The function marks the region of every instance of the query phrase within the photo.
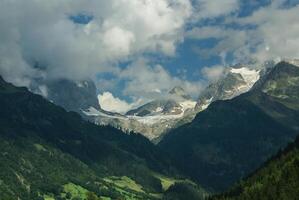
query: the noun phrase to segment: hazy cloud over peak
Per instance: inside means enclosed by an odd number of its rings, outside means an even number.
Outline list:
[[[144,97],[146,99],[152,99],[161,97],[161,95],[166,94],[174,87],[179,85],[185,89],[187,93],[197,96],[202,89],[202,82],[194,82],[188,81],[176,76],[172,76],[163,66],[159,65],[151,65],[147,60],[143,59],[139,59],[130,65],[125,69],[121,71],[119,77],[125,80],[125,85],[124,94],[131,96],[135,95]]]
[[[204,77],[206,77],[209,82],[214,82],[216,81],[224,74],[225,68],[224,66],[217,65],[215,66],[209,67],[205,67],[201,70],[201,74],[202,73]]]

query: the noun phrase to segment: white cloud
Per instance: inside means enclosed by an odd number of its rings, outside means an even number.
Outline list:
[[[185,23],[192,14],[192,6],[189,0],[114,0],[106,1],[92,0],[87,2],[83,0],[58,0],[44,1],[28,0],[24,1],[16,0],[1,0],[0,5],[0,73],[4,75],[6,79],[22,85],[28,85],[31,79],[35,77],[55,78],[64,77],[72,79],[83,79],[96,73],[114,70],[118,63],[147,52],[161,53],[170,56],[175,54],[176,44],[182,40]],[[93,20],[88,25],[75,24],[69,19],[69,15],[75,15],[79,13],[86,13],[93,16]],[[44,73],[32,67],[37,62],[45,68]]]
[[[204,39],[213,38],[217,39],[218,41],[215,46],[209,48],[205,48],[198,46],[194,48],[199,55],[204,58],[208,58],[215,55],[221,57],[222,64],[226,64],[226,60],[224,55],[230,53],[234,53],[234,62],[246,62],[252,58],[248,56],[251,55],[251,49],[257,45],[260,41],[260,38],[258,38],[255,31],[251,30],[239,30],[231,28],[228,28],[224,26],[214,26],[196,27],[186,33],[186,37],[193,39],[204,40]]]
[[[238,10],[239,8],[239,0],[196,0],[197,9],[198,9],[196,17],[199,19],[204,19],[213,18],[230,14]]]
[[[214,38],[218,40],[217,44],[209,48],[198,46],[194,49],[201,57],[206,58],[213,56],[219,56],[225,54],[229,54],[233,55],[233,59],[232,64],[239,63],[245,63],[253,60],[262,62],[268,60],[275,60],[278,58],[299,58],[299,14],[299,5],[286,8],[281,5],[286,2],[283,0],[278,1],[274,1],[268,6],[259,8],[258,10],[254,11],[252,15],[245,17],[239,17],[236,15],[226,17],[223,23],[219,24],[196,27],[184,34],[189,38],[201,40],[210,38]],[[226,26],[233,24],[235,26]]]
[[[225,72],[225,68],[224,66],[216,65],[217,66],[207,67],[202,68],[201,72],[203,76],[207,78],[209,80],[207,81],[213,82],[217,81],[224,73]]]
[[[299,22],[299,5],[289,8],[282,8],[281,5],[284,1],[275,1],[269,6],[261,9],[255,12],[253,15],[243,19],[239,19],[238,22],[242,24],[249,25],[253,25],[257,26],[255,32],[255,36],[258,37],[260,42],[252,56],[253,57],[261,61],[269,59],[284,58],[299,58]]]
[[[130,104],[125,101],[113,96],[113,94],[109,92],[105,92],[102,94],[98,95],[99,105],[100,103],[101,108],[107,111],[121,113],[125,113],[128,111],[141,105],[142,101],[140,100],[137,101]]]
[[[135,40],[134,35],[132,32],[124,30],[118,27],[113,27],[105,32],[103,36],[103,42],[106,49],[108,51],[113,55],[117,56],[122,55],[129,55],[130,53],[130,49],[131,45]]]

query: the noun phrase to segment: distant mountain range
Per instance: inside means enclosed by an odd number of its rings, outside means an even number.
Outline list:
[[[133,110],[131,110],[124,114],[109,112],[101,109],[97,101],[95,84],[91,81],[74,82],[66,80],[58,80],[46,83],[48,90],[48,99],[56,104],[73,111],[79,112],[83,117],[100,125],[110,125],[125,132],[132,132],[140,133],[155,143],[158,143],[169,131],[192,121],[198,112],[205,110],[213,101],[231,99],[251,89],[251,88],[260,77],[264,75],[267,68],[266,66],[273,66],[272,61],[261,66],[257,65],[247,65],[249,66],[238,65],[226,68],[222,77],[217,81],[210,84],[201,94],[197,100],[193,100],[181,87],[175,87],[168,92],[164,98],[154,100]]]
[[[160,100],[155,100],[144,105],[136,109],[127,112],[125,116],[105,115],[98,113],[100,115],[95,119],[98,124],[106,125],[108,124],[121,129],[124,131],[132,131],[140,133],[156,143],[162,140],[162,139],[169,131],[192,121],[198,112],[205,110],[209,105],[211,103],[218,100],[230,99],[248,91],[260,77],[262,73],[261,70],[265,66],[258,66],[248,68],[244,66],[236,66],[227,68],[223,76],[216,82],[212,82],[201,94],[197,101],[193,100],[181,87],[176,87],[169,91],[168,98]]]
[[[150,102],[136,109],[129,111],[125,114],[116,113],[103,110],[98,103],[95,84],[90,80],[77,82],[63,79],[44,82],[40,81],[38,83],[46,86],[47,89],[45,97],[50,101],[64,108],[69,111],[74,111],[79,113],[82,117],[99,125],[109,125],[128,133],[132,131],[138,133],[142,134],[151,140],[157,139],[161,134],[170,130],[175,127],[177,122],[190,114],[193,114],[196,103],[181,87],[175,87],[164,97]],[[38,86],[31,87],[31,90],[36,93],[42,94]]]

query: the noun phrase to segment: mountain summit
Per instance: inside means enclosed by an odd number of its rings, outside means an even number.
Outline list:
[[[186,92],[182,87],[178,86],[175,87],[169,91],[169,94],[179,97],[183,98],[184,99],[189,100],[193,98],[188,94]]]
[[[217,81],[210,84],[201,94],[198,99],[198,102],[196,107],[199,112],[205,109],[213,102],[219,100],[224,100],[231,99],[237,96],[250,90],[253,86],[260,78],[260,70],[255,69],[251,69],[248,67],[241,65],[237,65],[239,66],[230,67],[226,69],[223,76]]]

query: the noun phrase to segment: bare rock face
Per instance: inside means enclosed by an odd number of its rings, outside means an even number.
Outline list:
[[[100,107],[97,98],[96,91],[96,87],[93,81],[89,80],[79,81],[75,82],[64,79],[60,79],[62,80],[52,81],[47,83],[48,93],[48,99],[56,104],[61,106],[65,108],[66,110],[71,111],[75,111],[80,113],[84,110],[90,108],[88,107],[93,107],[99,109]]]
[[[29,89],[33,92],[41,95],[53,103],[62,107],[68,111],[72,111],[77,112],[83,116],[85,116],[82,111],[92,107],[100,110],[100,106],[97,99],[97,92],[95,84],[92,80],[74,81],[66,79],[57,79],[55,80],[35,80],[31,85]]]

